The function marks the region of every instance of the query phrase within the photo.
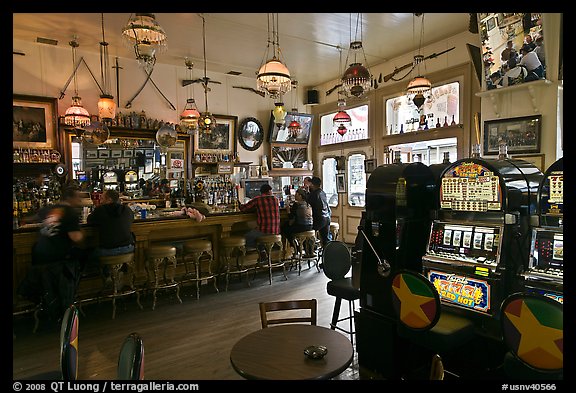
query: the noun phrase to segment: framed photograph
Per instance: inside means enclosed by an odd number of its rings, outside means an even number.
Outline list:
[[[279,126],[275,123],[273,115],[271,114],[269,128],[269,137],[271,143],[285,143],[308,144],[312,127],[313,115],[304,113],[289,113],[286,115],[284,124]],[[300,124],[301,129],[296,131],[290,130],[288,127],[292,121],[296,121]]]
[[[169,161],[170,165],[169,168],[178,169],[183,169],[184,167],[184,153],[182,152],[169,152]]]
[[[146,158],[145,163],[144,169],[144,173],[152,173],[153,171],[153,159],[151,158]]]
[[[98,151],[96,150],[86,150],[85,155],[86,153],[86,159],[94,159],[98,158]]]
[[[259,120],[253,117],[248,117],[243,120],[239,126],[238,137],[240,143],[243,148],[249,151],[253,151],[258,149],[261,145],[264,139],[264,129],[262,125]]]
[[[234,164],[230,162],[221,162],[217,164],[217,173],[220,174],[232,174],[234,171]]]
[[[101,158],[109,158],[110,156],[110,150],[106,149],[101,149],[103,150],[98,150],[98,157]]]
[[[496,21],[495,17],[490,17],[492,18],[487,19],[486,23],[487,31],[491,31],[496,25]]]
[[[130,158],[132,158],[134,155],[134,151],[130,149],[131,150],[123,150],[123,157]]]
[[[57,147],[57,98],[14,94],[13,97],[13,148],[47,148],[51,149]]]
[[[154,156],[154,150],[152,149],[146,149],[145,152],[145,156],[146,158],[150,158]]]
[[[235,152],[236,141],[235,130],[236,130],[237,116],[218,115],[214,115],[217,121],[215,128],[210,134],[204,132],[198,131],[194,133],[194,147],[195,153],[231,153]]]
[[[134,156],[138,156],[139,152],[143,157],[144,155],[144,150],[142,149],[135,149],[134,154]]]
[[[364,169],[365,173],[370,173],[374,171],[376,167],[376,159],[365,159],[364,162]]]
[[[107,166],[114,166],[118,165],[118,159],[116,158],[108,158],[110,159],[105,159],[104,165],[105,164]]]
[[[540,171],[544,172],[546,168],[545,165],[545,154],[535,154],[533,155],[514,155],[513,158],[518,159],[520,159],[528,162],[532,164],[537,167]]]
[[[484,133],[483,138],[485,155],[498,154],[500,143],[506,143],[509,154],[528,153],[540,153],[541,127],[542,119],[541,115],[528,116],[513,118],[484,121]]]
[[[336,183],[337,193],[345,193],[346,191],[346,183],[345,174],[343,173],[338,173],[340,174],[336,174]]]
[[[122,150],[116,149],[111,151],[111,157],[114,158],[118,158],[122,157]]]

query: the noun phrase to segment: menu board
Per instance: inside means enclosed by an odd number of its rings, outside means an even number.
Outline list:
[[[440,192],[441,208],[446,209],[469,211],[486,211],[491,210],[496,211],[501,210],[501,192],[499,178],[482,165],[472,162],[464,162],[445,173],[442,179]]]

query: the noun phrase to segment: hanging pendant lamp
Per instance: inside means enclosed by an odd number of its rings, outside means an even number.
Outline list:
[[[421,53],[421,49],[424,30],[424,14],[414,14],[414,16],[422,16],[420,39],[418,50],[418,54],[414,56],[413,65],[413,69],[417,67],[418,69],[418,75],[409,82],[406,91],[408,95],[413,95],[412,100],[418,109],[420,109],[426,100],[425,94],[431,91],[431,82],[420,73],[420,64],[424,61],[424,57]]]
[[[188,134],[193,134],[197,130],[198,126],[198,120],[200,116],[200,113],[197,108],[194,98],[190,97],[190,94],[188,94],[188,98],[185,105],[184,109],[180,115],[180,125],[183,130]],[[192,78],[192,73],[193,63],[186,57],[185,62],[188,69],[188,79],[191,80]],[[194,89],[189,84],[187,89]]]
[[[108,44],[105,39],[104,26],[104,13],[101,14],[102,30],[102,40],[100,43],[100,64],[102,84],[102,89],[103,91],[98,102],[98,110],[100,121],[108,122],[115,118],[116,110],[116,103],[114,102],[114,98],[110,93],[109,59],[108,48]]]
[[[164,30],[157,22],[154,14],[146,13],[136,13],[134,17],[131,16],[127,24],[123,29],[122,34],[124,38],[124,42],[134,49],[138,63],[150,74],[156,62],[156,52],[165,50],[167,43],[167,36]]]
[[[81,97],[78,94],[76,71],[73,75],[74,89],[74,95],[72,98],[72,105],[65,111],[64,121],[66,125],[76,128],[81,128],[90,124],[90,114],[82,105]],[[74,36],[72,41],[68,42],[72,49],[72,60],[73,70],[75,69],[76,61],[76,49],[79,45],[76,36]],[[81,132],[77,133],[81,135]]]
[[[198,120],[198,125],[199,131],[209,134],[213,131],[217,123],[216,119],[210,112],[208,108],[208,102],[207,93],[209,89],[208,86],[207,68],[206,51],[206,40],[205,23],[205,19],[203,15],[201,15],[202,20],[203,34],[203,45],[204,67],[204,80],[203,84],[205,100],[205,112],[201,113]]]
[[[357,30],[355,36],[358,38],[358,27],[360,31],[359,34],[360,38],[350,42],[350,46],[346,59],[345,64],[349,64],[341,78],[342,86],[346,95],[358,98],[362,97],[365,93],[371,89],[372,79],[371,73],[367,67],[367,60],[363,49],[362,40],[362,31],[361,14],[358,14],[357,18],[356,27]],[[352,26],[350,26],[350,34],[352,37]],[[365,66],[361,61],[363,58]]]
[[[264,92],[272,99],[277,99],[286,93],[291,90],[292,86],[290,72],[281,60],[281,52],[279,44],[278,31],[278,14],[268,14],[268,41],[264,56],[267,61],[261,65],[257,74],[257,89]],[[270,59],[270,50],[272,51]]]

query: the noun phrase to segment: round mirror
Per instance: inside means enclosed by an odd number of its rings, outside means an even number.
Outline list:
[[[242,146],[245,150],[253,151],[259,148],[263,141],[264,137],[264,130],[262,125],[257,118],[249,117],[243,120],[240,124],[239,129],[239,141]]]

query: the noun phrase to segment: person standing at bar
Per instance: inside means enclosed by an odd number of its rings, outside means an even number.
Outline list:
[[[98,256],[108,256],[129,253],[134,251],[134,240],[131,228],[134,219],[134,215],[131,209],[119,201],[119,192],[109,189],[102,194],[100,201],[100,205],[93,210],[87,217],[87,224],[98,226],[99,242],[97,252]]]
[[[78,188],[74,187],[67,187],[62,190],[60,202],[46,206],[39,210],[35,218],[41,225],[38,238],[32,248],[32,268],[18,288],[18,294],[35,302],[41,302],[50,319],[54,322],[59,321],[62,317],[65,309],[74,302],[76,284],[79,273],[79,262],[80,250],[84,235],[80,227],[80,217],[78,209],[81,205],[81,200]]]
[[[311,181],[310,190],[308,197],[308,203],[311,205],[313,214],[313,229],[319,232],[320,239],[323,247],[330,241],[329,234],[329,228],[331,220],[331,210],[328,203],[326,194],[321,187],[321,179],[318,177],[312,177]]]
[[[257,227],[251,230],[245,234],[246,242],[246,246],[251,247],[256,247],[256,239],[261,236],[273,234],[280,234],[280,221],[279,200],[272,194],[272,188],[269,184],[265,184],[260,187],[260,195],[256,196],[245,204],[239,204],[239,210],[242,212],[255,212],[257,215]]]

